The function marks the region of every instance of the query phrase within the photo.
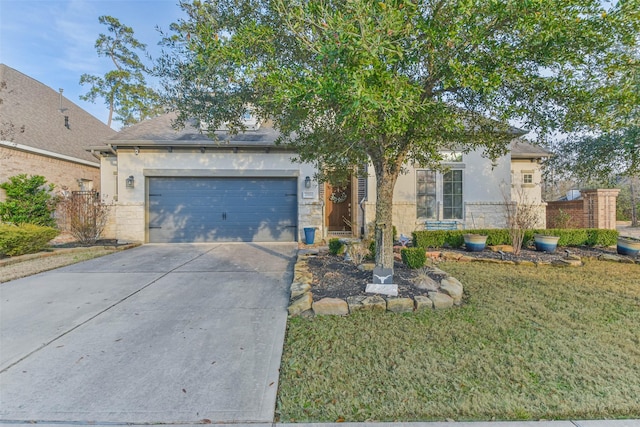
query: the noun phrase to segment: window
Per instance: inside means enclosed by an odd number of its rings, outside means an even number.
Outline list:
[[[462,170],[451,170],[443,175],[443,219],[463,219],[463,193]]]
[[[523,173],[522,178],[523,185],[524,184],[533,184],[533,174],[531,173]]]
[[[417,211],[417,217],[419,218],[436,219],[436,210],[437,206],[436,201],[436,175],[435,171],[425,170],[417,170],[416,172],[417,186],[416,199]]]

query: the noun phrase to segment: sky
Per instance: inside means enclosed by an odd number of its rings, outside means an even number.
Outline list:
[[[79,85],[80,76],[84,73],[102,76],[114,68],[109,59],[97,57],[95,42],[101,32],[107,34],[107,27],[98,22],[99,16],[108,15],[116,18],[124,25],[132,27],[136,39],[145,44],[153,57],[158,57],[161,49],[158,43],[161,37],[155,27],[169,30],[169,25],[183,16],[177,0],[0,0],[0,62],[31,77],[56,91],[62,88],[64,96],[106,124],[109,110],[100,98],[94,103],[79,100],[79,96],[88,92],[89,87]],[[115,122],[111,125],[116,130],[120,128],[120,122]]]

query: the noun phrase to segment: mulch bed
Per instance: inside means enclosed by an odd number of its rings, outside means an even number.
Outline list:
[[[344,256],[337,256],[323,251],[316,256],[309,256],[308,261],[308,266],[314,277],[312,288],[313,300],[317,301],[323,298],[340,298],[345,299],[350,296],[366,295],[365,290],[367,284],[372,282],[372,271],[361,271],[352,261],[344,261]],[[487,249],[481,252],[468,252],[457,249],[438,249],[433,252],[452,252],[469,257],[512,261],[551,262],[572,255],[582,257],[595,258],[603,254],[616,255],[615,248],[570,247],[572,248],[559,248],[554,254],[541,252],[530,249],[523,249],[518,257],[510,253],[501,254]],[[394,274],[393,283],[398,285],[398,297],[412,297],[419,295],[425,295],[427,291],[417,288],[414,284],[416,276],[420,270],[413,270],[397,260],[394,264]],[[437,274],[427,270],[433,264],[429,259],[423,271],[435,279]]]

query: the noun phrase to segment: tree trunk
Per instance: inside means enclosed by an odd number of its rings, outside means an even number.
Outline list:
[[[393,269],[394,260],[393,249],[393,217],[392,213],[393,193],[398,176],[398,172],[390,172],[382,160],[379,162],[374,162],[374,167],[376,175],[376,207],[375,230],[375,239],[376,249],[375,264],[376,268]],[[391,168],[395,171],[399,168]]]

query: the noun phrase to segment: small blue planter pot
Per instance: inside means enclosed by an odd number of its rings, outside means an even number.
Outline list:
[[[640,251],[640,240],[637,240],[628,238],[620,237],[617,241],[617,254],[624,255],[633,257],[637,256]]]
[[[314,244],[315,236],[315,228],[313,227],[306,227],[308,228],[304,228],[305,238],[305,243],[309,245]]]
[[[536,234],[534,237],[534,243],[537,251],[545,252],[550,253],[554,253],[557,247],[559,237],[557,236],[542,235]]]
[[[486,245],[487,236],[475,234],[464,234],[464,239],[466,250],[472,252],[480,252],[484,250]]]

